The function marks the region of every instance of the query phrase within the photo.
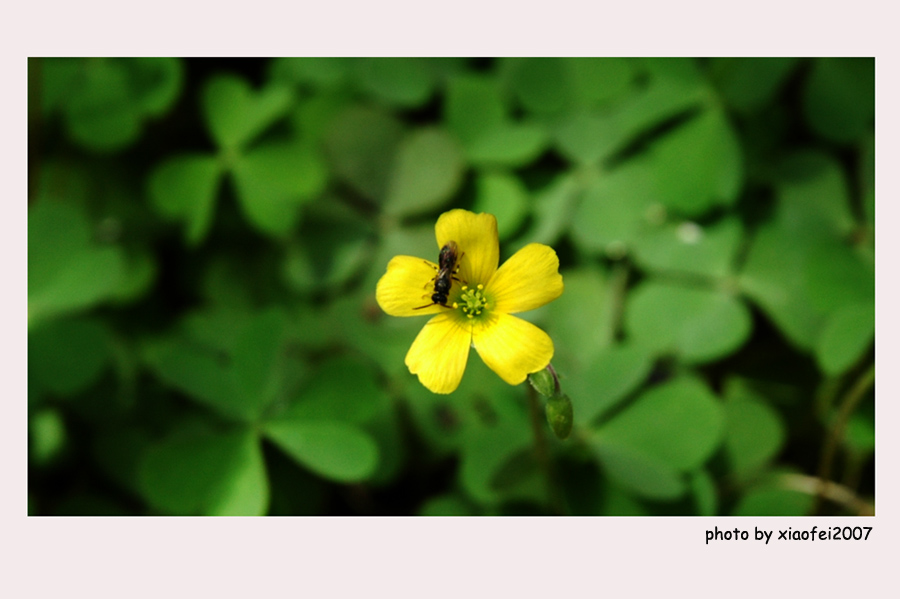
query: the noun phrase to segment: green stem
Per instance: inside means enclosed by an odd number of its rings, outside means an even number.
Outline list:
[[[836,483],[819,479],[811,476],[791,473],[781,475],[778,480],[780,486],[790,490],[827,499],[860,516],[874,516],[874,506],[857,496],[852,489]]]
[[[874,363],[858,378],[856,382],[846,393],[840,406],[836,417],[823,446],[819,469],[819,489],[813,514],[818,513],[826,494],[826,487],[830,482],[833,462],[838,448],[842,441],[846,426],[854,411],[864,397],[866,392],[874,382]]]
[[[550,457],[548,444],[545,434],[546,423],[537,393],[533,387],[528,384],[529,396],[529,409],[533,435],[535,456],[539,466],[543,472],[547,487],[547,495],[552,510],[559,515],[565,515],[562,498],[559,494],[552,462]]]

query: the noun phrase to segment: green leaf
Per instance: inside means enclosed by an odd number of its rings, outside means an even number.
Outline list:
[[[346,110],[355,101],[349,91],[340,88],[336,90],[324,92],[301,98],[295,109],[290,115],[290,122],[298,137],[307,143],[321,147],[321,142],[334,119]]]
[[[574,376],[564,381],[565,388],[573,402],[575,415],[580,423],[590,423],[620,404],[648,378],[654,365],[654,361],[650,351],[643,347],[631,344],[615,344],[599,354]]]
[[[875,335],[875,305],[867,304],[850,304],[831,313],[825,324],[815,347],[817,360],[821,369],[827,374],[833,376],[839,375],[856,363],[871,346]]]
[[[432,450],[434,458],[441,458],[456,455],[465,441],[464,433],[478,417],[477,413],[463,405],[449,401],[447,396],[433,394],[415,380],[397,378],[404,384],[404,400],[401,412],[408,415],[417,432]],[[418,459],[414,454],[413,459]]]
[[[603,467],[604,474],[610,478],[613,483],[628,493],[654,500],[672,500],[681,497],[686,491],[684,482],[678,471],[657,458],[632,447],[596,442],[593,447]]]
[[[555,350],[554,361],[581,370],[612,344],[614,335],[613,324],[614,299],[607,277],[595,268],[582,267],[574,270],[564,270],[562,274],[565,287],[563,295],[546,307],[547,318],[553,332]]]
[[[375,97],[387,103],[406,108],[412,108],[420,106],[428,100],[432,93],[434,85],[434,80],[423,59],[419,58],[393,57],[394,58],[370,57],[361,59],[354,65],[356,78],[361,87]]]
[[[737,251],[742,238],[742,226],[739,220],[731,216],[711,226],[705,227],[690,221],[667,224],[657,228],[647,230],[634,241],[634,253],[636,261],[647,270],[687,273],[719,278],[723,278],[731,274]]]
[[[229,355],[233,352],[239,336],[252,320],[253,316],[252,309],[244,305],[234,305],[226,303],[190,311],[183,316],[179,324],[185,339],[201,347],[205,347],[221,352],[222,356]]]
[[[515,252],[528,243],[542,243],[554,246],[562,235],[568,232],[574,209],[580,195],[578,181],[572,173],[562,173],[556,177],[547,185],[534,193],[532,203],[533,207],[530,227],[508,246],[508,251]]]
[[[247,144],[287,113],[292,100],[291,92],[285,87],[275,84],[255,92],[243,78],[231,75],[221,75],[208,80],[203,91],[203,108],[207,126],[211,136],[220,148],[234,150]]]
[[[871,246],[874,248],[875,193],[875,137],[873,132],[863,140],[861,145],[858,177],[860,181],[861,191],[863,198],[862,204],[865,221],[869,227],[869,238]]]
[[[55,201],[45,201],[37,204],[29,211],[28,226],[28,312],[29,326],[58,315],[86,309],[109,298],[119,286],[124,268],[122,254],[119,248],[92,243],[88,220],[76,205]]]
[[[407,377],[411,376],[404,362],[404,357],[408,353],[411,342],[424,324],[418,319],[412,318],[406,319],[386,318],[371,295],[365,294],[367,304],[361,304],[361,297],[335,302],[327,312],[328,330],[338,338],[349,341],[353,347],[374,360],[385,372],[398,377]],[[374,284],[369,288],[374,295]]]
[[[875,450],[875,433],[874,410],[868,410],[864,412],[857,412],[853,414],[847,424],[844,435],[844,439],[848,450],[860,454],[867,455],[872,454]]]
[[[810,310],[809,302],[804,296],[804,288],[800,276],[805,269],[814,248],[807,240],[801,242],[789,231],[773,223],[762,227],[757,233],[751,244],[739,281],[742,289],[755,301],[793,343],[803,348],[811,348],[824,321],[824,315],[818,311]]]
[[[573,239],[584,250],[595,252],[605,252],[615,257],[628,250],[636,237],[647,224],[657,221],[660,213],[665,214],[664,208],[653,199],[656,193],[646,168],[640,162],[632,161],[594,180],[585,190],[580,202],[573,215],[571,228]]]
[[[196,401],[211,408],[227,418],[249,421],[253,420],[257,413],[257,403],[247,400],[236,388],[233,372],[227,366],[227,356],[217,351],[176,338],[154,342],[144,348],[144,360],[162,381],[180,390]]]
[[[720,292],[689,288],[648,281],[641,284],[629,294],[625,310],[625,328],[629,338],[639,344],[663,353],[674,352],[688,362],[701,363],[721,358],[733,352],[747,340],[751,332],[752,320],[749,312],[743,303],[731,296]]]
[[[92,58],[88,59],[58,58],[42,59],[40,63],[43,79],[44,107],[49,110],[58,107],[63,109],[69,134],[79,144],[93,151],[113,151],[122,149],[136,141],[147,117],[164,115],[180,94],[183,76],[180,59],[142,57],[125,59],[109,58]]]
[[[530,441],[528,424],[523,415],[517,419],[504,419],[491,427],[475,425],[466,428],[463,433],[462,454],[458,475],[460,484],[466,492],[467,496],[480,503],[495,503],[500,500],[501,490],[495,484],[495,479],[505,465],[523,449],[527,447]]]
[[[789,489],[780,488],[765,484],[753,489],[743,496],[731,514],[737,516],[805,516],[809,514],[813,506],[814,496]]]
[[[461,183],[465,165],[461,151],[454,138],[441,129],[431,128],[417,130],[406,136],[400,144],[388,187],[386,203],[384,209],[386,213],[394,216],[425,212],[444,205],[456,191]]]
[[[718,493],[713,479],[709,473],[705,470],[698,470],[690,475],[689,485],[697,507],[698,515],[705,516],[712,516],[716,515],[718,502]]]
[[[568,71],[572,88],[573,98],[577,105],[591,108],[605,105],[620,98],[632,89],[632,85],[635,74],[634,64],[629,59],[613,57],[609,58],[579,57],[560,59]]]
[[[711,58],[712,74],[725,101],[733,108],[742,113],[749,113],[758,111],[773,101],[773,99],[800,61],[796,58],[767,57]]]
[[[158,273],[158,267],[154,255],[149,251],[141,249],[136,252],[126,254],[122,278],[118,287],[113,293],[112,297],[116,302],[125,303],[135,301],[145,295],[150,289]]]
[[[639,86],[633,94],[623,99],[609,116],[619,139],[618,147],[623,147],[668,120],[696,109],[709,101],[709,91],[694,59],[674,58],[652,58],[639,60],[639,78],[644,79],[643,85]]]
[[[379,460],[378,446],[370,436],[354,425],[340,422],[318,421],[310,422],[283,420],[270,422],[264,424],[264,432],[273,442],[298,462],[321,476],[340,482],[354,482],[364,480],[375,473]]]
[[[28,377],[39,387],[61,396],[70,396],[75,395],[89,388],[100,376],[110,360],[109,332],[103,322],[88,318],[71,318],[48,323],[28,333]]]
[[[634,72],[632,60],[619,58],[514,58],[505,60],[502,65],[503,75],[525,109],[540,114],[557,114],[575,109],[601,107],[625,95],[631,88]]]
[[[803,104],[807,122],[814,131],[828,140],[843,143],[853,142],[873,128],[875,113],[875,62],[873,58],[819,58],[815,62],[804,89]]]
[[[496,130],[506,124],[507,108],[492,77],[467,73],[451,78],[447,86],[444,105],[444,121],[449,129],[460,139],[467,148],[487,132]]]
[[[221,485],[207,507],[206,514],[214,516],[265,516],[268,510],[270,490],[263,453],[259,440],[255,435],[247,434],[243,437],[240,450],[232,467],[231,475]]]
[[[237,391],[244,397],[248,404],[256,406],[256,414],[260,413],[264,407],[271,402],[278,388],[278,369],[282,347],[284,330],[286,325],[284,316],[278,309],[270,309],[257,314],[241,328],[235,342],[231,363]]]
[[[127,62],[110,59],[94,59],[83,62],[78,85],[64,99],[69,133],[74,140],[87,148],[98,151],[114,151],[125,147],[137,140],[141,127],[140,113],[131,101],[128,83]]]
[[[622,142],[621,133],[617,126],[616,121],[607,115],[598,115],[583,110],[569,114],[554,123],[552,131],[555,146],[571,161],[584,165],[595,165],[608,158],[618,147]]]
[[[258,440],[249,430],[227,433],[196,432],[175,434],[149,447],[143,457],[140,467],[140,481],[144,496],[155,507],[166,513],[178,515],[261,515],[266,512],[268,500],[268,487]]]
[[[513,123],[508,117],[508,108],[493,78],[467,74],[451,78],[448,84],[444,109],[444,120],[449,128],[462,142],[468,162],[479,165],[492,164],[516,167],[530,163],[543,151],[548,141],[548,135],[542,127],[532,123]]]
[[[354,105],[336,116],[325,132],[324,144],[334,172],[359,193],[371,200],[381,202],[385,200],[397,150],[403,136],[403,125],[396,119],[383,111]]]
[[[286,283],[299,293],[313,293],[337,287],[343,284],[371,260],[371,223],[365,220],[356,212],[344,208],[342,204],[332,202],[326,205],[315,203],[305,215],[295,243],[291,243],[286,250],[282,271]]]
[[[162,214],[171,218],[183,221],[187,227],[185,235],[189,243],[198,244],[205,238],[213,221],[217,188],[222,170],[220,163],[213,156],[199,155],[179,155],[167,159],[155,168],[149,177],[147,185],[148,193],[156,209]]]
[[[378,466],[374,474],[369,479],[373,485],[384,486],[395,482],[403,473],[403,469],[409,466],[408,460],[409,448],[405,435],[408,429],[405,428],[406,422],[402,418],[397,410],[389,409],[382,409],[371,419],[365,425],[365,431],[370,434],[377,445],[379,450],[379,457]]]
[[[852,304],[874,304],[874,269],[862,260],[842,242],[823,230],[791,227],[787,224],[774,223],[762,226],[751,244],[739,281],[740,286],[765,312],[792,343],[803,349],[812,350],[818,341],[830,312]]]
[[[853,304],[863,304],[874,305],[875,297],[875,281],[874,264],[865,259],[863,255],[854,251],[850,246],[840,242],[826,242],[812,247],[805,271],[801,275],[803,294],[808,300],[812,308],[827,313],[831,313]]]
[[[239,157],[234,163],[232,172],[243,212],[252,225],[263,232],[276,237],[286,236],[294,227],[300,216],[300,207],[314,198],[324,190],[328,176],[326,166],[315,150],[306,145],[289,142],[258,147]]]
[[[724,450],[732,471],[738,479],[746,479],[756,473],[777,455],[786,440],[786,430],[778,413],[761,399],[751,392],[741,390],[732,384],[728,389],[724,407],[726,434]]]
[[[482,173],[477,177],[476,184],[477,191],[473,211],[477,213],[486,212],[496,216],[498,223],[498,233],[501,240],[505,239],[515,232],[521,225],[528,214],[529,204],[529,192],[518,177],[510,173],[499,171]]]
[[[813,151],[791,153],[779,166],[778,199],[776,218],[787,227],[795,229],[801,228],[819,231],[830,231],[836,236],[848,236],[856,227],[851,208],[851,201],[846,176],[840,163],[827,154]]]
[[[648,176],[652,177],[657,191],[655,195],[668,209],[689,216],[697,216],[718,205],[731,205],[736,201],[743,184],[742,150],[737,135],[723,114],[714,110],[707,110],[653,144],[647,158]]]
[[[430,498],[419,509],[418,515],[423,516],[469,516],[478,515],[477,512],[470,503],[465,498],[452,494],[448,494]]]
[[[653,388],[645,392],[632,404],[596,430],[595,441],[598,447],[626,448],[680,471],[688,471],[698,468],[710,458],[722,440],[724,422],[721,405],[704,384],[692,378],[680,378]]]
[[[309,421],[316,420],[353,422],[361,424],[369,421],[379,413],[388,409],[390,405],[390,399],[377,382],[375,372],[367,362],[353,357],[330,358],[320,364],[313,378],[280,419]],[[353,373],[352,377],[346,374]]]
[[[169,110],[180,94],[184,78],[184,71],[181,59],[169,57],[138,57],[125,60],[128,69],[128,74],[132,97],[147,115],[162,116]]]
[[[639,497],[635,497],[616,486],[612,486],[605,494],[603,503],[593,510],[589,511],[584,515],[593,515],[599,513],[608,516],[649,516],[651,513],[647,506],[641,502]],[[675,485],[682,484],[680,479],[675,481]],[[679,492],[678,495],[684,494]]]
[[[68,435],[63,417],[59,410],[48,408],[37,412],[29,416],[28,438],[29,444],[28,451],[29,461],[39,466],[46,466],[61,456],[68,439]]]
[[[691,68],[680,68],[678,61],[661,61],[654,74],[639,87],[631,85],[635,74],[633,61],[618,59],[564,59],[568,64],[574,103],[571,108],[547,120],[553,131],[555,143],[561,152],[572,161],[584,165],[597,165],[603,161],[625,159],[615,153],[643,147],[647,138],[658,137],[654,129],[664,122],[697,107],[704,94],[700,79]],[[653,178],[659,176],[654,172],[660,167],[652,166],[646,176]],[[664,197],[669,192],[664,181],[658,193]],[[595,103],[604,103],[603,110],[593,109]],[[666,144],[668,138],[663,138],[662,145]]]
[[[297,85],[305,85],[315,88],[328,88],[335,87],[343,83],[348,79],[352,66],[353,59],[344,57],[282,57],[273,59],[270,68],[271,79],[276,82]]]
[[[65,58],[28,58],[29,78],[33,74],[40,74],[37,85],[40,90],[40,110],[49,113],[64,106],[71,97],[72,89],[78,86],[84,68],[85,59]],[[29,87],[34,84],[30,78]]]
[[[516,168],[525,166],[537,159],[546,148],[550,137],[545,129],[538,124],[526,123],[506,125],[486,132],[475,140],[465,146],[465,153],[469,162],[476,165],[501,166]]]
[[[529,57],[509,59],[507,66],[510,85],[524,109],[539,113],[548,113],[560,111],[573,103],[575,93],[564,62],[556,58]]]

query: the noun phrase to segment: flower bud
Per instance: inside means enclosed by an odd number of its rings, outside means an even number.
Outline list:
[[[567,395],[556,395],[549,399],[545,407],[545,412],[548,423],[555,434],[560,440],[565,440],[571,432],[573,425],[573,408],[570,400]]]
[[[537,372],[533,373],[528,376],[530,383],[535,390],[542,395],[548,397],[552,397],[555,392],[556,384],[553,376],[547,367]]]

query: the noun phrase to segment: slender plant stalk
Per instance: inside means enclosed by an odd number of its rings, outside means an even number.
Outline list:
[[[799,474],[784,474],[779,479],[780,484],[784,488],[829,500],[861,516],[874,516],[874,506],[861,498],[850,488],[830,481],[824,481],[816,477]]]
[[[865,392],[874,384],[874,363],[862,374],[844,396],[833,424],[825,441],[822,452],[819,468],[819,489],[813,513],[819,513],[826,495],[827,485],[832,484],[830,480],[834,460],[839,446],[843,440],[844,431],[849,420],[854,411],[865,396]]]
[[[529,394],[529,409],[534,441],[534,451],[539,466],[543,472],[547,487],[547,494],[552,510],[559,515],[565,514],[563,499],[560,495],[545,433],[546,423],[537,393],[534,388],[528,385]]]

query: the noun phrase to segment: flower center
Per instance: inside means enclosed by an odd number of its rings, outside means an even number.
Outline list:
[[[458,299],[453,305],[454,308],[461,308],[462,312],[470,319],[481,314],[483,309],[488,309],[489,305],[483,291],[484,287],[482,284],[478,284],[476,289],[472,289],[467,286],[462,286],[462,293]]]

